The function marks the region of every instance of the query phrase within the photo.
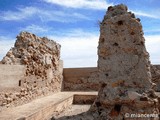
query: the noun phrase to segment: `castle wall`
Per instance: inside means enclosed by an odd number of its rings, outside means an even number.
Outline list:
[[[100,82],[96,79],[98,79],[98,73],[97,75],[98,68],[96,67],[91,67],[85,68],[86,67],[82,68],[64,68],[63,71],[63,90],[66,91],[87,91],[89,90],[94,91],[98,91],[98,90],[100,87]],[[158,82],[154,80],[155,78],[155,74],[156,73],[152,72],[152,81],[156,83],[157,85],[156,91],[157,90],[158,91],[160,90],[158,89],[160,85],[159,82],[158,83],[159,79],[159,75],[157,79],[157,75],[156,76],[156,80],[158,79]],[[160,65],[152,65],[159,70],[160,70]],[[151,69],[152,70],[153,70],[152,66]]]
[[[153,65],[159,70],[160,70],[160,65]]]
[[[25,32],[21,32],[17,37],[14,47],[10,49],[4,57],[1,62],[1,64],[2,64],[9,67],[5,68],[7,69],[1,68],[3,72],[1,73],[3,77],[1,77],[2,81],[2,82],[1,86],[5,86],[5,91],[0,91],[0,108],[4,106],[10,107],[11,106],[16,106],[22,104],[27,103],[36,98],[50,94],[61,91],[62,82],[63,76],[62,77],[63,67],[63,63],[60,59],[60,48],[61,48],[60,44],[56,43],[56,42],[45,37],[42,38],[35,35],[31,33]],[[22,68],[17,68],[12,66],[19,66],[26,66],[26,70],[22,70]],[[24,76],[21,77],[22,73]]]
[[[19,86],[19,80],[21,80],[24,76],[26,67],[23,65],[0,65],[0,89],[2,89],[15,88]]]
[[[91,76],[97,72],[98,70],[98,68],[96,67],[91,67],[85,68],[87,67],[81,68],[64,68],[63,70],[63,61],[61,61],[59,68],[60,73],[64,72],[63,73],[63,84],[62,82],[63,87],[62,90],[65,91],[81,91],[79,90],[86,91],[91,90],[95,91],[99,91],[98,90],[100,86],[99,82],[98,82],[95,80],[91,80]],[[2,65],[4,64],[0,65],[0,88],[6,89],[15,88],[19,87],[20,81],[24,76],[25,72],[25,68],[26,69],[24,65]],[[54,77],[50,68],[48,71],[47,69],[47,74],[49,82],[53,77]],[[43,85],[43,81],[40,81],[36,83],[39,84]],[[152,65],[158,69],[159,67],[159,65]],[[33,82],[31,84],[35,82],[33,80]],[[23,84],[22,82],[21,84]]]
[[[89,67],[87,68],[64,68],[63,71],[63,78],[64,76],[63,85],[63,90],[68,91],[93,91],[98,90],[100,86],[99,85],[98,80],[90,79],[93,77],[90,77],[96,75],[98,69],[96,68],[98,67]]]

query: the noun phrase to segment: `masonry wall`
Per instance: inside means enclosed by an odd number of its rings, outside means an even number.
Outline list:
[[[151,65],[151,70],[152,78],[152,82],[153,82],[157,85],[153,88],[158,92],[160,92],[160,65]]]
[[[24,76],[26,67],[23,65],[0,65],[0,88],[1,90],[13,88],[17,88],[19,86],[19,82]]]
[[[159,70],[160,70],[160,65],[153,65]]]
[[[97,67],[90,67],[86,68],[64,68],[63,71],[63,91],[98,91],[98,88],[99,90],[101,83],[95,78],[98,78],[99,77],[97,73],[98,69]],[[154,80],[155,76],[154,78],[154,73],[152,73],[153,79],[152,77],[154,83],[156,83],[158,88],[159,88],[160,84],[160,82],[159,82]],[[160,65],[152,65],[155,67],[159,70],[160,70]],[[160,77],[158,75],[158,78],[156,75],[156,80]],[[157,92],[158,91],[160,90],[156,88]],[[151,69],[153,69],[152,67]]]
[[[61,91],[62,80],[63,78],[62,74],[63,68],[63,63],[60,59],[60,51],[61,45],[52,40],[45,37],[42,38],[35,35],[31,33],[25,32],[21,32],[17,37],[14,47],[9,50],[0,63],[4,65],[9,65],[8,69],[4,69],[5,77],[3,74],[2,85],[0,82],[0,86],[4,86],[4,84],[7,89],[4,92],[0,91],[0,109],[1,111],[1,107],[7,107],[20,105],[28,102],[36,98],[46,95]],[[18,70],[19,69],[13,66],[17,65],[21,66],[22,65],[26,66],[26,68],[23,72],[22,68]],[[21,74],[25,74],[24,75],[21,79]],[[19,76],[16,75],[18,74]]]
[[[97,67],[89,67],[87,68],[64,68],[63,71],[63,90],[66,91],[97,91],[99,88],[100,87],[98,81],[94,79],[93,80],[91,76],[95,76],[97,72]]]

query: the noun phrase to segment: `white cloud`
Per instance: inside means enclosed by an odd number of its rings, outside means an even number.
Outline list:
[[[36,34],[44,33],[48,32],[51,28],[47,26],[48,27],[42,26],[40,26],[32,24],[33,25],[30,25],[24,28],[20,28],[20,31],[26,31]]]
[[[139,11],[134,10],[136,11],[132,10],[131,11],[137,16],[141,16],[150,18],[159,19],[160,19],[160,16],[149,12],[146,13],[146,12],[141,11],[137,10]]]
[[[79,29],[76,31],[77,30],[72,30],[72,33],[71,31],[66,34],[67,35],[61,36],[47,36],[50,38],[57,41],[57,42],[61,44],[61,58],[64,62],[64,67],[93,67],[97,66],[97,62],[98,58],[97,53],[98,40],[99,35],[95,33],[91,33],[85,32]]]
[[[148,36],[149,35],[145,36],[146,42],[146,46],[147,50],[150,54],[150,59],[152,64],[160,64],[160,46],[159,48],[160,42],[160,35],[152,35]]]
[[[14,46],[15,41],[16,40],[9,37],[1,36],[0,37],[0,60],[3,58],[10,49],[10,48]]]
[[[51,21],[66,22],[72,22],[82,20],[80,19],[90,20],[90,18],[82,14],[75,12],[68,12],[61,10],[58,11],[56,10],[43,9],[35,7],[30,6],[30,7],[21,8],[17,8],[17,11],[4,11],[2,12],[1,10],[0,17],[0,21],[5,21],[3,20],[10,21],[18,21],[31,18],[32,17],[36,17],[40,18],[43,22]]]
[[[62,6],[70,8],[74,8],[89,9],[93,9],[100,10],[107,9],[107,7],[113,5],[112,3],[107,3],[106,0],[62,0],[64,1],[58,0],[42,0],[48,3],[56,4]]]
[[[45,10],[47,11],[43,10],[39,12],[39,17],[40,17],[42,21],[47,21],[45,22],[49,21],[53,21],[64,22],[73,22],[83,20],[90,20],[90,18],[82,14],[75,12],[58,11],[55,10],[51,11]]]
[[[17,20],[15,21],[20,20],[22,20],[32,16],[38,12],[38,9],[33,7],[26,7],[24,8],[17,8],[17,11],[3,11],[3,14],[1,11],[0,18],[2,20],[9,20],[7,21],[13,20]]]
[[[160,32],[160,29],[154,28],[153,29],[149,29],[143,31],[146,33],[151,33]],[[155,27],[157,27],[156,25]]]

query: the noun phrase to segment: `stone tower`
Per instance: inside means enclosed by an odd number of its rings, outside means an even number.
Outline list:
[[[98,110],[99,119],[107,119],[111,118],[120,119],[124,119],[126,113],[132,114],[130,113],[140,114],[150,114],[154,112],[158,114],[158,110],[156,108],[157,101],[156,96],[152,88],[153,84],[151,80],[150,66],[149,55],[145,47],[145,40],[143,36],[142,26],[139,18],[135,18],[134,14],[130,12],[127,12],[127,7],[122,4],[113,7],[109,7],[107,12],[100,26],[100,34],[98,50],[98,62],[99,76],[99,80],[102,84],[98,97],[91,109],[92,110]],[[125,117],[130,117],[129,115]]]
[[[122,4],[114,6],[110,6],[100,26],[100,34],[98,50],[98,77],[94,78],[101,83],[101,87],[98,93],[98,96],[94,103],[88,112],[80,114],[75,116],[67,117],[60,118],[59,120],[159,120],[159,115],[158,105],[159,105],[157,97],[153,88],[155,85],[151,80],[150,63],[149,59],[149,55],[145,47],[145,40],[143,36],[142,26],[140,22],[140,19],[135,17],[133,13],[127,11],[127,7]]]

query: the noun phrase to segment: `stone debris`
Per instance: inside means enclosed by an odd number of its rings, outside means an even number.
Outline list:
[[[126,92],[128,93],[128,96],[130,100],[133,100],[140,99],[142,96],[136,92],[130,91]]]
[[[42,38],[30,33],[26,32],[21,32],[17,37],[14,47],[10,49],[4,58],[2,59],[1,64],[18,65],[25,65],[26,67],[25,77],[23,79],[19,80],[19,86],[17,91],[15,92],[8,92],[10,93],[2,92],[0,94],[0,101],[2,101],[0,105],[5,106],[10,104],[15,105],[23,104],[37,97],[49,94],[50,93],[57,92],[61,90],[62,75],[63,65],[62,67],[62,62],[60,59],[60,45],[54,41],[49,39],[45,37]]]
[[[150,70],[150,66],[149,55],[145,47],[145,40],[143,36],[143,32],[141,23],[139,18],[136,18],[134,14],[126,11],[128,10],[127,6],[121,4],[119,5],[109,7],[100,26],[100,34],[98,50],[98,65],[99,75],[97,79],[101,83],[101,87],[99,91],[98,96],[94,103],[90,109],[87,113],[83,113],[79,115],[70,117],[63,117],[57,120],[101,120],[117,120],[132,119],[130,118],[126,118],[125,113],[132,114],[159,114],[158,105],[158,98],[155,93],[153,89],[154,85],[151,80],[152,79]],[[145,117],[140,120],[149,120],[154,119]],[[158,118],[154,118],[158,120],[160,118],[156,117]]]
[[[155,83],[154,86],[155,91],[160,92],[160,68],[159,70],[158,66],[154,65],[156,66],[152,65],[151,66],[151,71],[152,77],[152,81]]]

